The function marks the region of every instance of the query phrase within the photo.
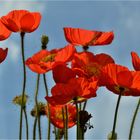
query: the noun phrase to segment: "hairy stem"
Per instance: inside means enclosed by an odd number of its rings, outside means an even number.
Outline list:
[[[20,124],[19,135],[19,139],[21,140],[22,138],[22,127],[23,115],[23,111],[24,105],[23,105],[25,93],[26,83],[26,71],[25,62],[24,47],[24,39],[25,33],[23,32],[20,33],[21,39],[21,45],[22,57],[23,71],[23,81],[22,96],[22,103],[20,111]]]
[[[24,112],[26,125],[26,139],[28,140],[28,135],[29,137],[28,130],[28,118],[27,117],[26,106],[23,110]]]
[[[132,136],[134,125],[138,111],[140,104],[140,97],[139,99],[135,110],[131,124],[129,135],[129,140],[133,139],[132,138]]]
[[[112,134],[111,139],[114,139],[115,132],[117,120],[117,116],[120,102],[121,96],[122,91],[120,91],[120,94],[119,94],[117,102],[115,111],[114,120],[112,131]]]

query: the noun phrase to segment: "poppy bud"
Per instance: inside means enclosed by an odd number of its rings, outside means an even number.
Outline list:
[[[49,40],[48,36],[44,35],[42,35],[41,40],[42,45],[42,49],[46,49],[47,45],[49,41]]]

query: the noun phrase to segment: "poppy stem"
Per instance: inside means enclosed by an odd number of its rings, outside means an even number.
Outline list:
[[[68,109],[66,104],[65,106],[65,111],[66,115],[65,120],[65,126],[66,136],[66,140],[68,140]]]
[[[24,108],[23,109],[25,117],[26,125],[26,139],[28,140],[28,134],[29,136],[28,131],[28,120],[27,116],[26,107]]]
[[[134,125],[138,111],[140,104],[140,97],[139,99],[135,110],[131,124],[129,135],[129,140],[133,139],[132,138],[132,136]]]
[[[84,103],[83,110],[84,111],[86,107],[87,103],[87,99]]]
[[[65,108],[63,107],[62,106],[62,111],[63,121],[63,125],[64,129],[63,127],[64,133],[64,140],[68,140],[66,138],[66,122],[65,124],[66,120],[65,122],[66,119],[65,114],[66,116],[65,112]]]
[[[50,116],[50,111],[49,104],[47,102],[48,108],[48,134],[47,139],[50,140],[50,133],[51,129]],[[48,88],[46,79],[46,75],[44,74],[43,73],[43,78],[46,92],[47,97],[48,95]]]
[[[39,86],[40,74],[38,74],[37,77],[36,87],[35,96],[35,101],[37,112],[36,116],[37,114],[36,118],[37,116],[38,125],[39,139],[41,140],[41,131],[40,118],[39,110],[38,103],[38,94]]]
[[[33,140],[37,139],[36,138],[36,129],[37,121],[37,117],[35,117],[33,130]]]
[[[79,118],[79,110],[77,101],[75,101],[76,108],[77,116],[77,140],[79,139],[79,129],[80,125]]]
[[[116,138],[114,138],[115,134],[115,131],[117,119],[117,116],[119,107],[121,96],[122,93],[124,89],[120,89],[120,93],[118,97],[116,108],[115,110],[114,121],[113,125],[111,138],[112,140]]]
[[[38,125],[39,137],[40,140],[42,139],[41,134],[41,117],[42,116],[38,115]]]
[[[22,103],[20,111],[20,123],[19,138],[21,140],[22,138],[22,128],[23,114],[23,108],[25,107],[23,103],[24,103],[25,90],[26,86],[26,71],[25,62],[24,47],[24,39],[25,33],[23,32],[20,33],[21,41],[21,46],[22,56],[23,70],[23,82],[22,97]]]
[[[55,140],[57,140],[57,130],[55,126],[54,125],[54,130]]]

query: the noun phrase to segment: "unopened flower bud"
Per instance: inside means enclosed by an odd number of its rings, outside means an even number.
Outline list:
[[[14,104],[25,107],[28,100],[28,96],[25,94],[24,93],[23,102],[22,104],[22,95],[21,95],[14,97],[13,102]]]
[[[49,40],[48,36],[44,35],[42,35],[41,40],[42,45],[42,49],[46,49],[47,45],[49,41]]]

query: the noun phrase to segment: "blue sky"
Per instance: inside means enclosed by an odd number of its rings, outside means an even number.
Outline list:
[[[1,0],[0,9],[1,9],[0,16],[7,14],[10,10],[17,9],[26,9],[32,11],[37,11],[41,12],[42,16],[41,24],[38,29],[34,32],[30,34],[26,34],[25,41],[25,52],[26,58],[32,55],[40,49],[40,38],[42,34],[48,34],[50,41],[48,45],[48,49],[58,48],[63,47],[67,44],[64,37],[63,28],[68,26],[94,30],[109,31],[114,31],[115,36],[114,40],[111,45],[105,46],[91,47],[90,50],[94,53],[107,53],[112,55],[115,60],[117,64],[125,65],[131,69],[133,69],[131,62],[130,51],[137,51],[140,55],[140,41],[139,37],[140,27],[140,2],[136,1],[132,2],[133,1],[46,1],[36,0],[25,1],[19,2],[19,0],[11,0],[5,1]],[[0,66],[0,132],[0,138],[14,138],[12,139],[18,138],[19,126],[19,114],[20,108],[12,104],[12,99],[17,95],[21,94],[22,86],[22,70],[20,45],[20,41],[19,34],[13,33],[9,39],[0,42],[0,47],[8,47],[9,50],[7,58]],[[93,99],[90,99],[87,108],[88,111],[92,114],[93,118],[91,122],[95,128],[90,130],[86,134],[87,139],[106,139],[107,135],[111,130],[113,121],[114,111],[117,99],[117,95],[114,94],[108,91],[104,88],[102,88],[97,91],[97,97]],[[116,130],[120,139],[127,139],[128,135],[130,122],[132,118],[133,112],[137,103],[138,98],[134,97],[123,97],[121,101],[118,119],[118,122]],[[26,91],[30,97],[27,108],[28,112],[31,110],[34,104],[34,94],[35,88],[36,74],[27,69],[27,74],[28,78]],[[41,79],[39,94],[39,100],[45,102],[44,98],[45,94],[44,86]],[[140,117],[138,117],[133,136],[135,138],[140,138],[138,121],[139,123]],[[46,138],[47,122],[45,116],[42,120],[43,137]],[[47,75],[49,91],[54,84],[50,72]],[[32,128],[34,119],[29,115],[30,129],[30,136],[32,139]],[[71,139],[75,137],[74,132],[75,132],[75,128],[69,130]],[[78,50],[81,51],[80,47]]]

